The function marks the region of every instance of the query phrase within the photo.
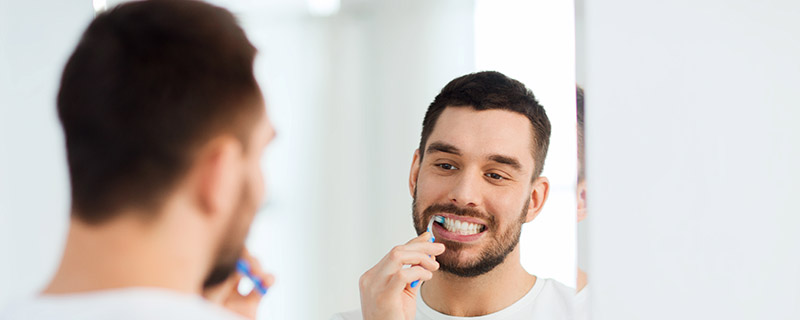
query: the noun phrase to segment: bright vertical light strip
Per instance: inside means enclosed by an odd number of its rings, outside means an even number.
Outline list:
[[[552,125],[551,140],[543,175],[550,179],[551,192],[543,210],[535,220],[524,227],[521,242],[523,266],[530,272],[544,278],[553,278],[569,286],[575,286],[576,256],[575,224],[576,220],[575,186],[577,161],[576,152],[574,15],[574,3],[570,1],[532,1],[476,0],[475,15],[475,57],[477,70],[496,70],[522,82],[530,89],[545,108]]]

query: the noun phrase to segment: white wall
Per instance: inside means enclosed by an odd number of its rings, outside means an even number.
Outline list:
[[[58,122],[55,105],[55,99],[63,66],[81,34],[92,18],[94,13],[90,1],[22,1],[0,0],[0,308],[13,298],[35,293],[48,281],[60,258],[68,220],[69,188],[62,134]]]
[[[800,223],[797,206],[800,176],[800,100],[797,93],[800,86],[800,1],[722,1],[584,0],[583,5],[585,44],[586,123],[588,198],[590,221],[590,281],[594,319],[800,319],[800,233],[795,232]]]

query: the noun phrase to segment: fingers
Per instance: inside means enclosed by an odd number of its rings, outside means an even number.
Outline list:
[[[432,243],[424,239],[430,239],[430,233],[426,232],[403,245],[395,246],[375,267],[376,272],[385,276],[390,275],[398,271],[407,265],[418,265],[428,270],[433,271],[437,270],[439,266],[434,257],[444,252],[445,248],[443,244],[439,243]]]
[[[389,286],[394,290],[401,290],[405,288],[412,282],[417,280],[426,281],[432,278],[433,274],[431,271],[425,269],[420,266],[414,266],[410,268],[403,269],[396,273],[390,278],[389,282]]]
[[[410,240],[405,244],[407,244],[416,243],[421,242],[419,243],[430,242],[431,237],[433,236],[431,232],[425,232]]]
[[[414,242],[416,243],[411,243],[400,246],[403,250],[414,251],[420,252],[432,256],[436,256],[441,254],[445,251],[445,247],[443,243],[419,242]]]
[[[426,269],[433,271],[439,269],[439,263],[435,261],[435,259],[427,254],[417,251],[410,251],[401,246],[399,246],[392,249],[381,264],[382,266],[379,273],[385,275],[389,275],[394,273],[401,269],[406,265],[419,265]]]
[[[259,285],[265,289],[269,288],[273,284],[275,280],[274,276],[270,274],[265,272],[262,268],[260,262],[254,257],[245,249],[241,258],[246,261],[249,267],[250,274],[256,279],[251,279],[257,287]],[[258,292],[259,295],[265,294],[257,290],[253,290],[249,296],[254,292]]]
[[[244,298],[247,303],[257,304],[264,297],[261,292],[255,288],[249,292]],[[261,279],[263,288],[268,288],[272,286],[275,280],[274,276],[270,274],[263,273],[257,276]]]
[[[439,264],[434,258],[445,251],[444,245],[440,243],[431,243],[431,233],[426,232],[402,245],[395,246],[378,264],[366,271],[359,279],[359,288],[361,296],[362,315],[367,319],[387,319],[387,315],[398,316],[394,319],[413,319],[415,312],[415,301],[418,287],[414,288],[410,287],[410,283],[417,281],[426,281],[431,279],[434,271],[439,269]]]
[[[444,252],[445,248],[444,244],[438,243],[431,243],[430,240],[434,235],[430,232],[425,232],[417,237],[410,240],[404,246],[412,250],[417,249],[424,250],[425,253],[431,255],[438,255]]]

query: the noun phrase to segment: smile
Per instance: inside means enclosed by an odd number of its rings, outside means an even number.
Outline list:
[[[462,235],[469,235],[476,234],[483,231],[485,229],[485,225],[473,223],[467,221],[463,221],[445,217],[445,221],[442,226],[448,231]]]
[[[486,226],[478,219],[468,217],[445,214],[441,214],[445,219],[444,223],[434,222],[434,230],[436,237],[459,242],[471,242],[480,238],[486,229]]]

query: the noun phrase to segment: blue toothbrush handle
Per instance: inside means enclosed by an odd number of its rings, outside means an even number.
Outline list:
[[[410,285],[411,288],[414,288],[418,286],[420,282],[420,280],[414,280]],[[430,241],[431,243],[435,242],[435,238],[432,234]],[[430,229],[427,231],[430,232]]]
[[[262,296],[267,294],[267,288],[263,284],[262,280],[258,277],[252,274],[250,270],[249,266],[245,260],[239,259],[236,266],[238,271],[250,279],[253,283],[256,291],[257,290]]]

